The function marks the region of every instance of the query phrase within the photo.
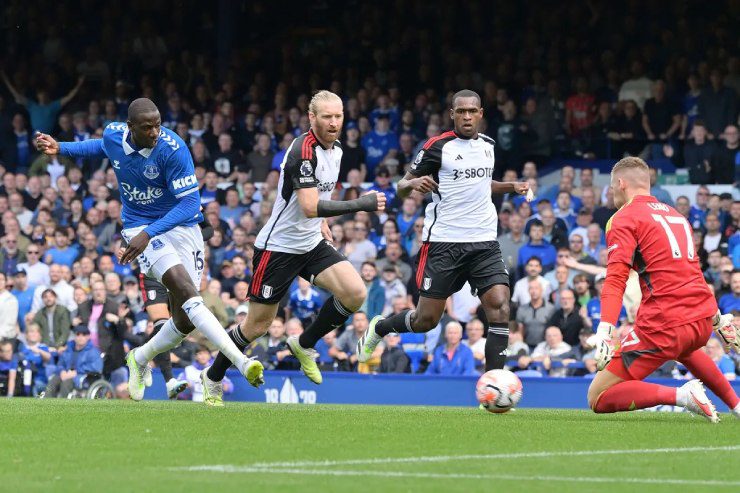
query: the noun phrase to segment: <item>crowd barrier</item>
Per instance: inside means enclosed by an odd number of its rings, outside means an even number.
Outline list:
[[[234,391],[225,397],[225,401],[313,404],[361,404],[439,406],[459,406],[466,407],[477,406],[474,390],[477,377],[451,377],[399,374],[368,375],[345,372],[324,372],[322,385],[314,385],[301,372],[285,371],[265,371],[265,385],[258,389],[252,388],[237,371],[232,369],[227,374],[234,385]],[[587,409],[586,393],[591,380],[587,378],[550,378],[522,377],[524,392],[519,408],[550,408]],[[146,399],[166,399],[166,391],[159,370],[154,369],[153,386],[147,390]],[[681,386],[686,381],[667,379],[649,381],[674,386]],[[727,407],[714,395],[710,394],[719,411],[727,412]],[[740,392],[740,382],[732,382],[736,392]]]

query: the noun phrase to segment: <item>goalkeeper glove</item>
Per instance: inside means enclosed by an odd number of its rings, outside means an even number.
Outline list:
[[[597,370],[603,370],[612,358],[614,350],[611,343],[613,334],[615,327],[611,324],[604,322],[600,322],[597,329],[596,333],[592,335],[587,339],[586,343],[595,349],[594,359],[596,360]]]
[[[722,315],[719,309],[712,320],[714,331],[722,342],[726,353],[733,349],[736,353],[740,354],[740,327],[736,327],[733,323],[733,314],[728,314]]]

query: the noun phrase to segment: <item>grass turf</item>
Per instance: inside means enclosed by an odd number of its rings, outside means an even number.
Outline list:
[[[13,399],[0,401],[0,491],[181,491],[313,491],[330,492],[425,491],[464,492],[489,490],[538,492],[567,491],[737,491],[740,486],[740,421],[725,414],[723,422],[715,426],[683,413],[628,413],[598,416],[582,411],[521,409],[505,415],[491,415],[477,409],[404,407],[253,404],[231,403],[219,410],[187,402],[56,400]],[[726,448],[716,450],[566,455],[535,455],[539,452],[677,448]],[[201,465],[233,465],[233,472],[186,469]],[[424,456],[449,456],[445,459],[399,461],[386,459]],[[360,461],[335,465],[301,464],[296,461]],[[518,457],[450,457],[524,453]],[[368,463],[363,459],[381,459],[380,463]]]

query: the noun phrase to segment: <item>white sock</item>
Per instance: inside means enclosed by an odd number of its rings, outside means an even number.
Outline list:
[[[682,387],[678,387],[676,395],[676,406],[682,407],[686,407],[688,405],[689,393],[687,390]]]
[[[230,338],[224,328],[209,309],[205,305],[202,297],[198,296],[190,299],[184,303],[182,307],[195,327],[207,338],[239,369],[246,358]]]
[[[732,411],[737,417],[740,417],[740,403],[737,403],[739,404],[735,406]]]
[[[176,328],[172,318],[169,318],[154,337],[142,346],[136,349],[134,353],[134,358],[139,365],[145,365],[157,355],[170,350],[178,346],[186,336]]]

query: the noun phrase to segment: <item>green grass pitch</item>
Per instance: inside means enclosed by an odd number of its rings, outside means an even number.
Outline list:
[[[228,403],[226,408],[212,409],[196,403],[17,399],[0,401],[0,492],[100,491],[163,492],[213,491],[266,492],[472,492],[476,491],[541,492],[592,491],[607,492],[740,491],[740,421],[726,414],[717,426],[686,414],[660,413],[630,413],[599,416],[583,411],[521,409],[505,415],[491,415],[477,409],[317,405],[313,406]]]

